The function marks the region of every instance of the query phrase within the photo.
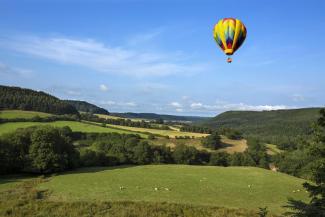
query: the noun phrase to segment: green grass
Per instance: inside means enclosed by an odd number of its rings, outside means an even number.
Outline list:
[[[250,217],[259,217],[256,211],[244,209],[231,209],[222,207],[208,206],[202,206],[183,204],[151,202],[117,201],[100,201],[96,200],[82,201],[56,201],[50,200],[51,192],[44,190],[38,190],[37,187],[39,184],[48,180],[43,178],[34,178],[15,185],[14,188],[7,189],[7,191],[0,191],[0,216],[21,217],[32,217],[36,216],[41,217],[60,217],[64,216],[75,217],[132,217],[140,216],[151,217],[170,217],[174,216],[193,217]],[[277,217],[273,215],[268,215],[268,217]]]
[[[0,118],[6,119],[23,118],[28,119],[32,118],[36,116],[43,117],[48,117],[53,115],[51,114],[40,112],[32,111],[14,110],[0,110]]]
[[[302,188],[303,180],[284,174],[258,168],[242,167],[230,167],[226,168],[222,167],[200,166],[172,165],[150,165],[146,166],[122,167],[100,168],[86,168],[73,172],[60,175],[50,178],[50,181],[40,184],[38,189],[47,189],[52,193],[48,200],[66,202],[89,201],[123,201],[166,202],[180,204],[226,207],[227,208],[241,208],[257,210],[258,208],[267,206],[272,213],[279,214],[284,211],[283,205],[285,205],[288,197],[305,200],[307,199],[308,195]],[[119,190],[122,185],[125,189]],[[298,188],[300,192],[294,193]],[[154,188],[158,188],[157,192]]]
[[[138,134],[144,138],[147,138],[147,135],[126,130],[113,128],[97,126],[92,124],[78,122],[76,121],[57,121],[53,122],[49,122],[45,123],[37,122],[22,122],[6,123],[0,124],[0,135],[14,131],[19,128],[24,128],[32,126],[43,125],[49,125],[57,127],[69,126],[70,127],[72,131],[81,132],[87,132],[108,133],[114,132],[118,133],[133,134]]]

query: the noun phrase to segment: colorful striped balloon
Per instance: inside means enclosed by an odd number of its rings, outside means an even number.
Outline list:
[[[214,37],[215,40],[222,50],[226,55],[232,55],[243,43],[246,37],[247,31],[246,32],[246,27],[244,25],[240,20],[232,18],[226,18],[219,20],[219,22],[215,25],[213,33]],[[231,59],[229,57],[228,62],[230,61],[231,63]]]

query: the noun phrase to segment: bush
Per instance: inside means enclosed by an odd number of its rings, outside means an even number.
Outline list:
[[[217,133],[218,132],[215,132],[210,135],[204,138],[203,137],[202,144],[203,146],[207,148],[213,149],[214,150],[218,149],[222,147],[221,138]]]
[[[230,163],[229,162],[230,155],[225,152],[221,152],[217,153],[212,153],[210,156],[209,164],[215,166],[229,166]]]
[[[43,173],[49,173],[53,172],[62,171],[66,169],[70,169],[76,166],[78,155],[75,150],[70,140],[61,133],[59,129],[53,127],[47,126],[37,127],[32,133],[31,136],[31,144],[29,150],[29,156],[31,163],[31,169],[38,172]]]

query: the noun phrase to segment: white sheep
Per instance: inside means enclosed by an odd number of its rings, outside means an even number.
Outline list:
[[[156,191],[158,191],[158,188],[156,187],[153,189]]]

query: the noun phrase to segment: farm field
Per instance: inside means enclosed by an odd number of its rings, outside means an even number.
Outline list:
[[[213,151],[212,149],[206,148],[202,146],[201,138],[187,139],[178,139],[172,138],[168,139],[164,138],[157,138],[154,140],[150,140],[150,143],[154,145],[159,145],[163,144],[172,148],[180,144],[191,146],[192,146],[199,150]],[[237,140],[233,140],[228,138],[224,136],[221,136],[221,141],[225,147],[217,150],[216,151],[220,152],[224,151],[228,153],[243,152],[246,150],[247,146],[247,142],[245,139]]]
[[[43,190],[47,189],[52,193],[48,200],[55,201],[130,201],[163,202],[214,206],[232,208],[243,208],[257,210],[258,208],[267,206],[272,213],[279,214],[284,211],[283,205],[286,203],[288,197],[304,200],[306,200],[308,195],[303,189],[301,185],[305,180],[259,168],[243,167],[222,167],[200,166],[174,165],[150,165],[146,166],[115,167],[97,168],[86,168],[52,177],[46,182],[40,184],[38,188]]]
[[[114,132],[118,133],[133,134],[139,134],[142,138],[147,138],[147,135],[126,130],[113,128],[97,126],[95,125],[73,121],[57,121],[53,122],[46,122],[48,123],[40,122],[22,122],[6,123],[0,124],[0,135],[14,131],[19,128],[24,128],[32,126],[43,125],[49,125],[57,127],[61,127],[68,126],[70,127],[72,131],[81,132],[88,132],[109,133]]]
[[[101,118],[110,119],[125,119],[125,120],[129,118],[125,118],[111,115],[98,114],[94,114],[97,116]],[[130,118],[131,121],[136,121],[138,122],[143,121],[147,121],[146,119],[134,118]]]
[[[170,138],[174,138],[177,136],[186,136],[198,138],[200,138],[210,135],[208,134],[197,133],[187,132],[183,132],[171,130],[166,130],[154,129],[144,128],[132,127],[116,125],[107,124],[107,126],[131,131],[140,132],[146,132],[163,136],[169,136]]]
[[[23,118],[27,119],[32,118],[36,116],[42,117],[46,117],[53,116],[52,114],[40,112],[32,111],[14,110],[0,110],[0,118],[9,119],[19,118]]]

